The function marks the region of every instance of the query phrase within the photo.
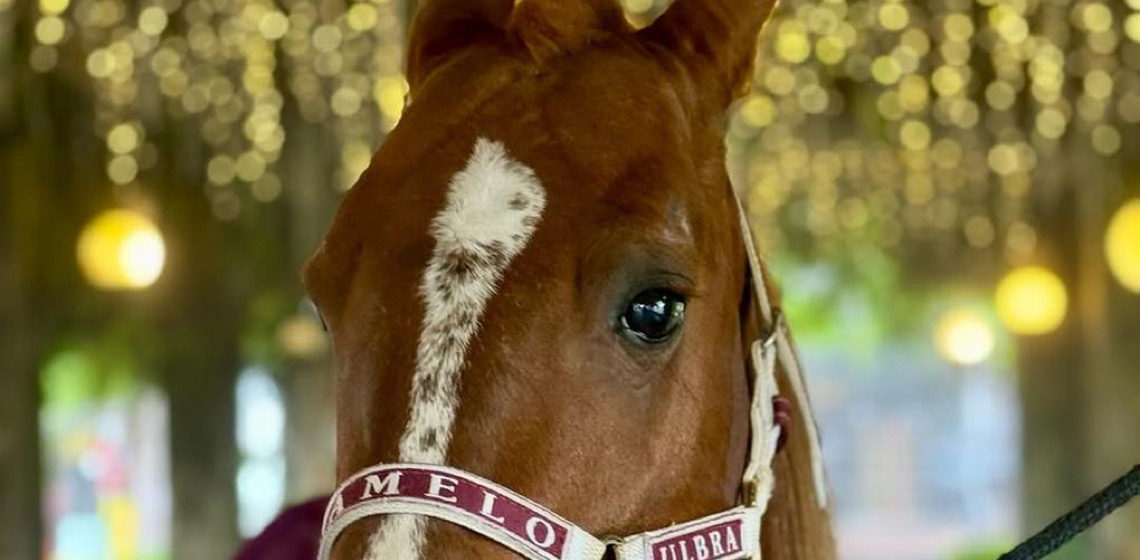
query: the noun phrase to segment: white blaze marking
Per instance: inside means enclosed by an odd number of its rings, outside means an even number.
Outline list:
[[[401,462],[443,464],[447,454],[458,404],[458,383],[468,347],[479,328],[480,319],[508,264],[527,244],[545,207],[545,192],[531,169],[511,158],[501,143],[479,138],[465,168],[451,178],[445,207],[434,219],[430,228],[436,244],[422,281],[421,292],[426,306],[412,383],[409,419],[399,447]],[[382,521],[379,529],[370,539],[366,560],[419,560],[424,538],[422,516],[392,515]]]

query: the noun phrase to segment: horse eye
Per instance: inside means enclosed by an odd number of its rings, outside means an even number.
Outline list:
[[[677,293],[664,289],[650,289],[637,294],[627,305],[620,318],[621,329],[641,341],[648,343],[660,343],[666,341],[677,329],[684,320],[685,298]]]

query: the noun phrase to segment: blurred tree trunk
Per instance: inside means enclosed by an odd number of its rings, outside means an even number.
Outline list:
[[[1113,285],[1109,291],[1109,323],[1112,334],[1111,342],[1112,360],[1108,382],[1100,389],[1107,397],[1097,409],[1094,423],[1098,436],[1094,441],[1098,448],[1097,460],[1090,467],[1090,472],[1097,484],[1102,485],[1119,476],[1131,465],[1140,464],[1140,295],[1125,292],[1121,286]],[[1134,503],[1129,507],[1119,511],[1106,521],[1096,536],[1103,545],[1107,558],[1122,559],[1140,559],[1140,508]]]
[[[331,376],[327,366],[322,363],[296,366],[291,368],[282,385],[287,415],[285,450],[287,469],[286,499],[288,503],[295,503],[312,497],[331,493],[335,485],[335,438],[334,405]]]
[[[234,422],[235,410],[234,383],[240,363],[236,335],[231,337],[206,335],[222,328],[217,321],[187,320],[181,331],[170,333],[188,344],[176,344],[165,353],[163,374],[170,405],[171,453],[173,500],[173,536],[172,557],[181,560],[223,560],[232,556],[238,544],[235,482],[237,461],[234,438]]]
[[[1103,250],[1104,235],[1112,212],[1123,202],[1120,171],[1097,161],[1085,146],[1070,146],[1070,156],[1089,163],[1069,168],[1063,198],[1049,202],[1040,214],[1039,249],[1043,264],[1058,270],[1070,290],[1069,316],[1059,331],[1040,337],[1027,337],[1020,340],[1019,364],[1023,410],[1023,521],[1026,534],[1037,530],[1140,462],[1140,363],[1140,297],[1125,292],[1108,271]],[[1071,548],[1062,557],[1119,559],[1140,558],[1140,514],[1133,508],[1116,513],[1085,537],[1089,549]]]
[[[1080,317],[1073,317],[1081,312],[1074,301],[1070,301],[1069,315],[1059,329],[1046,335],[1020,337],[1018,352],[1019,388],[1022,406],[1022,517],[1023,537],[1032,534],[1076,504],[1084,486],[1083,471],[1086,443],[1083,438],[1086,413],[1081,376],[1084,369]],[[1077,225],[1072,191],[1065,191],[1066,200],[1060,200],[1042,215],[1040,222],[1048,225],[1039,229],[1038,262],[1057,272],[1065,281],[1072,299],[1078,298],[1081,291],[1081,280],[1076,259]]]
[[[286,500],[291,503],[331,492],[335,486],[335,412],[331,364],[326,355],[288,361],[281,376],[281,384],[287,412],[285,448],[287,479]],[[312,157],[333,144],[323,138],[328,132],[303,121],[295,111],[290,111],[290,141],[285,147],[285,166],[284,202],[288,209],[290,242],[287,268],[293,271],[294,286],[299,288],[300,275],[304,265],[319,245],[330,222],[340,197],[336,190],[327,185],[327,177],[334,176],[334,170],[324,168],[316,162],[336,161],[336,157]]]
[[[41,499],[41,457],[38,413],[41,400],[38,381],[38,372],[41,360],[39,326],[29,306],[29,272],[20,258],[22,252],[18,246],[22,236],[16,231],[27,219],[21,201],[16,200],[17,190],[11,187],[17,180],[15,161],[0,160],[0,169],[6,170],[0,181],[7,183],[0,195],[2,201],[0,227],[0,357],[0,451],[0,528],[0,558],[18,560],[38,560],[41,556],[42,528]]]
[[[29,135],[32,120],[27,111],[43,107],[30,85],[30,72],[14,59],[0,60],[0,358],[0,516],[0,558],[18,560],[38,560],[42,557],[43,529],[42,500],[42,463],[39,424],[40,389],[38,379],[43,349],[43,325],[51,314],[36,307],[38,270],[32,266],[42,260],[31,242],[37,239],[37,216],[44,195],[41,189],[20,188],[38,178],[38,160],[32,157]],[[18,53],[32,39],[15,31],[19,19],[9,14],[5,23],[14,26],[6,33],[0,32],[0,52]]]
[[[1104,251],[1104,236],[1113,213],[1130,196],[1121,172],[1096,166],[1092,184],[1105,185],[1106,189],[1085,188],[1077,189],[1081,198],[1079,209],[1083,225],[1081,251],[1087,280],[1082,299],[1085,310],[1082,331],[1089,356],[1081,378],[1085,384],[1088,416],[1083,437],[1089,442],[1090,452],[1083,457],[1086,495],[1120,476],[1133,465],[1140,464],[1140,325],[1140,294],[1129,293],[1109,272]],[[1095,551],[1101,558],[1120,559],[1140,559],[1140,509],[1133,507],[1121,510],[1103,522],[1092,534]],[[1134,198],[1138,193],[1133,189],[1130,195]]]
[[[167,183],[161,193],[162,225],[167,241],[167,262],[161,281],[153,288],[158,301],[157,370],[170,404],[170,431],[173,502],[173,534],[172,557],[178,560],[225,560],[233,556],[239,543],[237,517],[236,478],[238,461],[235,428],[235,384],[242,365],[241,336],[247,311],[248,286],[241,263],[249,261],[248,248],[240,228],[213,218],[209,201],[185,169],[168,169]],[[166,160],[192,166],[197,154],[183,143],[176,141],[165,144]]]
[[[1075,436],[1085,447],[1078,457],[1081,487],[1069,507],[1083,500],[1140,461],[1140,415],[1138,409],[1140,390],[1140,340],[1136,333],[1140,323],[1140,298],[1125,291],[1109,272],[1104,251],[1104,240],[1109,220],[1124,199],[1123,166],[1104,163],[1085,146],[1084,161],[1072,178],[1077,223],[1074,260],[1078,263],[1078,284],[1074,290],[1076,321],[1079,331],[1076,341],[1083,353],[1082,364],[1071,374],[1079,381],[1084,417]],[[1109,559],[1140,558],[1140,516],[1132,508],[1117,513],[1091,531],[1092,557]]]
[[[4,357],[0,399],[0,476],[0,526],[5,528],[0,534],[0,558],[19,560],[39,560],[42,536],[40,451],[38,421],[39,395],[37,373],[39,363],[36,340],[23,312],[12,309],[15,298],[4,297],[4,308],[0,313],[0,350]],[[6,294],[15,294],[7,277],[0,281],[0,289]]]

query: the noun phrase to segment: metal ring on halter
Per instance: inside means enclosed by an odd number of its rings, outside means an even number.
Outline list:
[[[773,309],[772,321],[769,326],[769,330],[761,341],[761,345],[767,349],[771,348],[777,344],[779,339],[779,333],[786,328],[785,318],[781,308],[777,307]]]
[[[618,551],[624,546],[629,539],[627,537],[619,536],[609,535],[604,537],[600,537],[599,539],[603,545],[607,553],[613,550],[615,557],[618,555]]]

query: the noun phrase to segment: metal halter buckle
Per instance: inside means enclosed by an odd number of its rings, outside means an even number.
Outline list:
[[[742,500],[742,504],[749,507],[755,507],[758,503],[759,491],[758,484],[753,480],[748,480],[742,486],[743,493]]]
[[[613,551],[616,558],[617,550],[627,542],[628,537],[609,535],[599,539],[603,544],[607,552]]]

